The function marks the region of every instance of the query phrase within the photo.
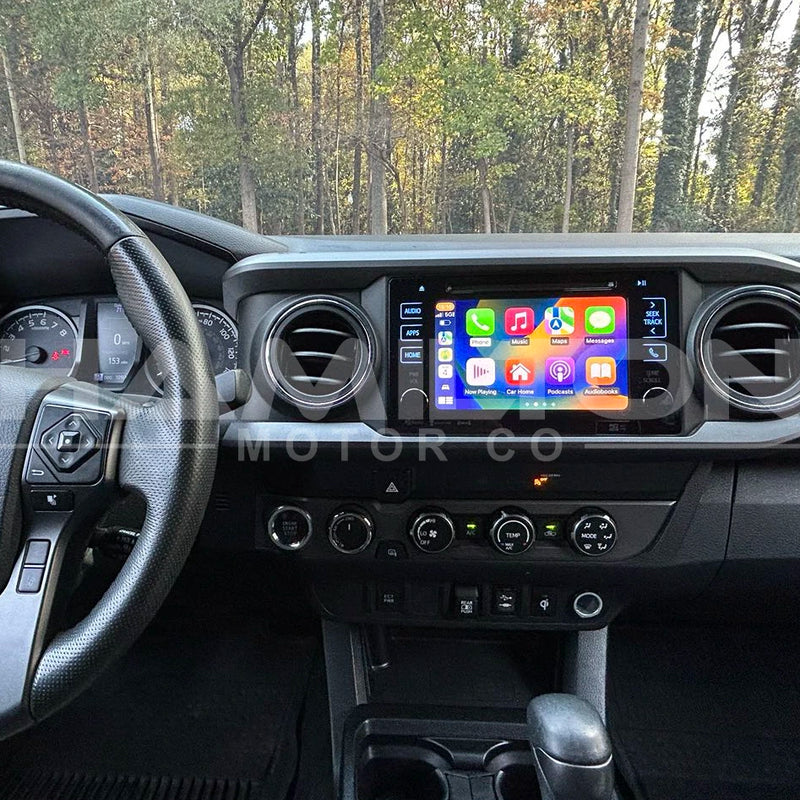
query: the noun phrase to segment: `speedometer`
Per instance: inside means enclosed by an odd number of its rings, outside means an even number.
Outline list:
[[[238,365],[238,330],[232,319],[225,313],[213,306],[198,303],[193,305],[198,322],[208,349],[212,370],[215,376],[236,369]],[[153,386],[160,391],[163,380],[163,374],[150,358],[146,366],[146,371],[148,378]]]
[[[14,364],[19,366],[52,370],[69,375],[75,366],[78,341],[77,329],[71,319],[59,310],[48,306],[26,306],[12,311],[0,320],[0,364]]]

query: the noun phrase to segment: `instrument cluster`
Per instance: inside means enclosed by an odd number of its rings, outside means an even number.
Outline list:
[[[112,390],[151,395],[161,393],[163,374],[156,355],[146,349],[116,297],[78,299],[69,298],[25,305],[11,309],[0,318],[0,364],[10,364],[44,370],[90,382]],[[217,305],[207,302],[196,302],[192,304],[208,348],[213,372],[217,375],[238,368],[238,329],[235,322]]]

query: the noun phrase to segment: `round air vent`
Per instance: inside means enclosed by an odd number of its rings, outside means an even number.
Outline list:
[[[315,297],[295,302],[279,314],[268,330],[265,347],[265,357],[267,373],[274,389],[283,399],[296,406],[311,408],[332,408],[350,401],[363,386],[375,364],[376,351],[375,336],[367,319],[359,309],[347,301],[333,297]]]
[[[701,310],[694,327],[695,355],[700,372],[707,385],[733,407],[747,412],[776,414],[791,410],[800,405],[800,295],[777,287],[765,286],[747,286],[718,294]]]

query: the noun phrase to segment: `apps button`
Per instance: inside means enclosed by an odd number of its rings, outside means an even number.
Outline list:
[[[400,340],[405,342],[410,341],[422,341],[422,326],[418,325],[402,325],[400,329]]]
[[[616,362],[614,358],[610,357],[591,357],[586,360],[586,381],[590,384],[596,386],[607,386],[616,383]]]
[[[591,306],[586,308],[585,317],[585,326],[587,334],[595,335],[612,334],[615,330],[615,309],[611,306]]]
[[[466,313],[466,331],[469,336],[491,336],[495,330],[495,313],[493,309],[476,307],[468,310]]]
[[[466,377],[467,383],[471,386],[489,386],[495,383],[496,376],[495,363],[493,359],[489,358],[469,358],[466,363]]]
[[[534,313],[532,308],[528,307],[512,307],[505,310],[505,332],[510,336],[526,336],[533,332],[534,328]]]
[[[534,382],[534,374],[535,370],[533,361],[521,359],[508,359],[505,363],[505,379],[508,384],[524,385],[528,385]]]
[[[545,368],[545,375],[546,385],[551,386],[570,386],[574,383],[575,371],[575,362],[573,358],[569,357],[552,357],[546,359]]]

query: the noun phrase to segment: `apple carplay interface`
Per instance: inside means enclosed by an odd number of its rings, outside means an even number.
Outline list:
[[[625,410],[628,405],[628,366],[627,301],[622,296],[554,296],[543,298],[440,300],[435,303],[435,351],[436,373],[433,397],[437,409],[463,411],[502,409],[587,410]]]
[[[525,432],[535,418],[559,422],[559,430],[587,432],[676,432],[682,421],[670,412],[641,423],[641,404],[654,390],[670,386],[670,355],[679,344],[679,274],[667,271],[600,273],[585,271],[563,278],[554,274],[543,275],[526,289],[519,280],[505,275],[492,285],[455,285],[443,277],[422,282],[395,278],[390,283],[390,352],[392,392],[395,404],[390,411],[390,420],[407,429],[427,420],[459,432],[485,430],[501,418],[505,427]],[[600,420],[617,419],[613,427]],[[621,420],[638,421],[622,427]]]

